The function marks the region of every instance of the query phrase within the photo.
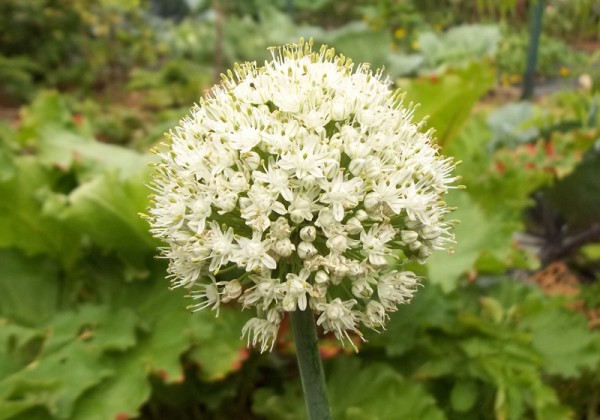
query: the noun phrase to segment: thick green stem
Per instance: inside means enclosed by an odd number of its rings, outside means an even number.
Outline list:
[[[314,317],[311,309],[308,307],[303,311],[297,310],[291,313],[291,320],[302,384],[307,410],[309,420],[331,420],[331,415],[328,400],[325,378],[320,357]]]

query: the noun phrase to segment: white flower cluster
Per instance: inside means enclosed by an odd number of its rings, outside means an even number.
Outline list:
[[[220,304],[237,300],[244,308],[255,307],[258,314],[243,327],[243,336],[263,351],[273,348],[283,314],[310,306],[318,315],[317,324],[344,342],[352,333],[362,337],[359,327],[383,329],[390,313],[411,300],[419,281],[415,273],[401,270],[404,262],[413,259],[424,262],[433,250],[444,249],[452,240],[450,225],[443,218],[449,210],[442,198],[455,180],[451,159],[441,157],[432,143],[430,132],[422,133],[420,124],[412,123],[412,108],[402,107],[402,96],[390,90],[390,82],[364,65],[355,66],[350,60],[325,47],[313,52],[311,42],[301,42],[272,49],[273,60],[260,67],[250,62],[236,66],[171,134],[167,152],[159,153],[162,158],[153,185],[155,192],[149,218],[152,233],[169,244],[162,252],[170,261],[169,271],[173,286],[187,287],[196,302],[191,309],[211,308],[218,312]]]

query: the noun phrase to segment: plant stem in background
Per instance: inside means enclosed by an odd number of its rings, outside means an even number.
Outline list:
[[[523,80],[523,89],[521,99],[527,100],[532,98],[534,90],[534,80],[537,63],[537,59],[539,43],[542,27],[542,21],[545,8],[545,0],[537,0],[532,7],[533,7],[530,24],[530,41],[528,51],[526,69]]]
[[[298,309],[290,313],[294,338],[296,346],[297,358],[300,372],[303,391],[309,420],[326,420],[331,419],[324,373],[319,352],[315,321],[312,310],[308,307],[303,312]]]

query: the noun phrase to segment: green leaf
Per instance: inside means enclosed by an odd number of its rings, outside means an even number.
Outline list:
[[[328,384],[334,418],[347,419],[414,419],[420,418],[435,419],[441,419],[446,418],[436,405],[435,401],[418,383],[407,381],[390,366],[382,363],[363,366],[357,358],[344,358],[335,360]]]
[[[452,206],[456,206],[457,210],[451,215],[460,222],[455,228],[456,243],[453,253],[436,252],[428,260],[427,264],[429,281],[440,286],[447,292],[457,287],[461,276],[473,268],[482,252],[486,251],[503,260],[507,257],[511,239],[511,233],[498,228],[503,225],[503,221],[499,216],[487,214],[471,198],[468,194],[462,191],[453,190],[447,196],[447,202]]]
[[[151,392],[151,387],[147,377],[149,373],[144,363],[145,361],[144,343],[142,343],[132,351],[115,358],[111,364],[115,374],[92,389],[79,399],[75,408],[73,418],[96,420],[113,419],[119,417],[130,418],[139,416],[139,408],[149,399]]]
[[[560,306],[560,302],[552,302],[544,305],[543,301],[530,299],[523,307],[523,320],[520,327],[528,330],[532,336],[532,347],[544,357],[544,368],[548,373],[569,378],[577,377],[583,370],[597,369],[600,365],[600,334],[589,330],[587,326],[587,320],[582,314],[570,311]]]
[[[109,171],[115,171],[125,177],[135,176],[144,170],[153,158],[148,155],[144,155],[123,147],[102,143],[73,132],[51,126],[42,130],[39,137],[38,154],[40,162],[50,166],[57,166],[66,169],[74,167],[79,174],[82,181],[88,180],[97,174]]]
[[[487,121],[493,134],[490,144],[495,148],[500,147],[514,147],[519,144],[534,140],[540,135],[540,131],[538,127],[526,124],[534,118],[536,109],[532,103],[524,101],[516,103],[511,103],[497,109],[488,116]]]
[[[584,159],[575,169],[573,173],[559,181],[548,191],[548,195],[553,204],[564,216],[572,227],[579,228],[585,228],[591,224],[600,222],[600,152],[592,148],[587,154]]]
[[[244,356],[245,343],[240,340],[241,327],[248,314],[241,314],[237,309],[221,308],[220,317],[215,320],[214,313],[206,310],[192,315],[186,309],[185,291],[180,289],[169,291],[168,282],[164,277],[165,264],[156,264],[151,277],[141,281],[125,282],[116,278],[105,278],[106,288],[112,290],[108,297],[113,307],[126,307],[135,312],[143,322],[136,345],[131,350],[114,355],[108,362],[110,367],[116,374],[88,392],[78,402],[74,418],[102,420],[120,415],[131,417],[139,416],[139,409],[150,397],[151,390],[149,375],[155,375],[168,383],[179,383],[184,381],[181,356],[189,351],[190,359],[199,363],[202,377],[215,380],[238,368]]]
[[[59,303],[60,294],[59,267],[56,262],[46,257],[39,256],[35,257],[28,257],[15,250],[0,250],[0,315],[24,325],[32,326],[37,325],[42,325],[53,316]]]
[[[453,410],[460,412],[467,412],[473,407],[477,400],[478,394],[478,386],[476,382],[472,380],[460,380],[455,383],[450,396],[450,400]]]
[[[105,353],[109,351],[123,350],[132,347],[135,343],[135,318],[131,312],[124,308],[114,312],[107,307],[85,306],[76,312],[64,312],[56,316],[45,330],[43,344],[38,347],[38,352],[27,365],[15,371],[0,381],[0,406],[6,404],[15,415],[17,411],[24,411],[37,407],[43,407],[55,418],[70,418],[77,400],[115,372],[106,363]]]
[[[17,247],[29,255],[48,254],[58,258],[64,265],[69,265],[76,259],[80,252],[80,235],[73,227],[62,222],[56,213],[48,212],[45,208],[46,204],[57,196],[52,191],[61,174],[41,167],[33,157],[23,157],[15,160],[16,170],[13,177],[0,182],[0,194],[3,198],[0,202],[0,247]]]
[[[107,173],[81,185],[68,196],[68,205],[63,216],[67,222],[89,237],[93,242],[106,251],[113,251],[125,262],[137,268],[143,268],[147,262],[149,257],[154,254],[158,243],[151,237],[147,223],[139,217],[139,213],[145,210],[148,204],[148,190],[145,184],[148,180],[146,170],[128,178],[123,178],[114,173]]]
[[[238,369],[249,353],[245,347],[246,343],[240,339],[243,325],[253,315],[249,312],[239,313],[239,311],[222,308],[218,318],[209,319],[213,314],[207,311],[196,315],[204,319],[193,320],[196,322],[201,322],[209,328],[194,329],[196,346],[189,356],[200,365],[200,373],[202,378],[209,381],[221,380],[228,374]]]
[[[496,50],[501,37],[499,29],[495,26],[487,25],[474,24],[472,25],[466,25],[456,26],[452,28],[445,33],[440,35],[433,32],[425,32],[419,35],[419,45],[426,62],[431,69],[442,65],[461,65],[468,61],[493,57],[496,53]]]
[[[444,413],[436,406],[435,401],[423,388],[420,384],[406,380],[390,366],[382,363],[364,364],[357,358],[337,358],[333,363],[327,382],[333,418],[353,420],[421,419],[445,419]],[[302,395],[298,383],[287,384],[283,396],[264,389],[255,396],[253,411],[270,419],[281,419],[292,420],[304,418]]]
[[[443,147],[447,147],[454,141],[470,114],[473,106],[479,98],[496,84],[496,76],[494,68],[488,64],[472,62],[467,67],[448,71],[438,77],[434,75],[430,78],[420,77],[416,79],[399,79],[398,86],[407,93],[406,101],[421,104],[415,111],[415,119],[418,121],[428,116],[428,125],[435,129],[438,143]]]
[[[0,318],[0,378],[3,378],[19,370],[24,366],[31,362],[39,352],[39,347],[43,339],[44,332],[40,329],[26,327],[13,323],[10,319]]]
[[[36,97],[32,103],[21,111],[21,116],[22,120],[19,130],[19,140],[23,143],[37,145],[42,129],[50,127],[74,128],[72,121],[72,115],[64,98],[57,91],[42,91]]]

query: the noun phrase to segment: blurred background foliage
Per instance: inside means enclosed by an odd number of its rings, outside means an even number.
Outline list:
[[[532,102],[518,101],[529,41],[528,23],[532,0],[358,0],[350,2],[295,0],[2,0],[0,8],[0,419],[304,419],[291,335],[285,327],[273,353],[260,356],[238,338],[247,314],[226,306],[216,320],[211,313],[188,314],[180,292],[168,292],[164,260],[155,259],[157,244],[138,215],[147,207],[149,163],[155,158],[147,153],[225,69],[240,60],[266,60],[266,47],[308,37],[335,47],[355,61],[385,67],[395,84],[407,92],[407,100],[421,103],[416,117],[427,117],[444,152],[463,162],[458,169],[467,190],[449,193],[448,200],[455,207],[457,246],[452,254],[435,254],[427,265],[410,267],[426,279],[414,302],[397,311],[384,334],[370,336],[356,355],[323,336],[322,349],[335,419],[600,419],[600,4],[593,0],[547,0],[536,74],[537,94]]]

